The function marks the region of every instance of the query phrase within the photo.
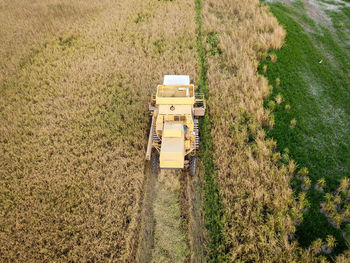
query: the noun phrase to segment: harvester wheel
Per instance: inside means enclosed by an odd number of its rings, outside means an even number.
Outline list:
[[[155,153],[153,157],[152,164],[152,173],[156,175],[158,175],[159,169],[159,154],[157,153]]]
[[[195,175],[196,167],[196,156],[191,156],[190,159],[190,165],[189,170],[190,176],[194,176]]]

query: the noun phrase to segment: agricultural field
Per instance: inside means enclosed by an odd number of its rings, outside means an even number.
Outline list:
[[[350,2],[338,0],[272,0],[267,1],[249,0],[59,0],[43,1],[4,0],[0,2],[0,262],[349,262],[350,142],[350,51]],[[151,95],[166,74],[186,74],[207,99],[207,112],[200,122],[201,144],[197,169],[193,178],[185,171],[162,170],[159,174],[154,173],[145,158],[150,122],[148,104]]]
[[[136,260],[145,179],[144,166],[144,156],[148,133],[149,120],[147,105],[150,95],[166,73],[178,74],[186,71],[196,81],[196,67],[194,5],[192,1],[171,2],[134,0],[130,1],[67,1],[0,1],[0,37],[1,131],[0,162],[1,184],[0,257],[2,262],[122,262],[132,262]],[[167,20],[163,20],[161,13],[167,13]]]
[[[304,214],[304,221],[297,227],[296,238],[305,248],[318,238],[325,239],[329,235],[336,237],[335,254],[341,253],[348,245],[350,234],[349,215],[349,204],[344,194],[339,194],[338,187],[350,177],[350,53],[349,49],[350,15],[350,3],[346,1],[275,1],[269,3],[271,10],[285,28],[287,32],[287,37],[283,48],[275,52],[271,52],[277,61],[273,61],[269,58],[260,65],[260,71],[268,77],[269,81],[274,87],[272,95],[266,102],[266,107],[274,111],[275,121],[275,128],[267,133],[276,139],[279,151],[288,155],[301,167],[307,168],[308,174],[304,177],[291,181],[296,192],[306,191],[310,207]],[[326,211],[320,211],[320,205],[325,202],[329,205],[333,203],[340,208]],[[336,194],[343,201],[331,201],[329,195]],[[283,102],[279,104],[274,102],[279,95]]]
[[[291,164],[287,167],[279,168],[273,158],[275,146],[274,141],[265,139],[265,132],[262,126],[263,121],[271,125],[269,114],[263,107],[263,98],[268,95],[269,91],[267,80],[257,74],[256,69],[258,65],[257,52],[281,47],[285,36],[283,28],[278,25],[277,20],[268,13],[267,9],[256,1],[249,1],[245,2],[235,1],[235,5],[230,5],[225,1],[205,1],[203,8],[203,23],[204,29],[207,33],[205,37],[205,47],[208,52],[207,87],[210,99],[209,103],[211,122],[211,135],[213,139],[214,159],[214,164],[217,169],[216,174],[221,202],[218,209],[223,209],[223,216],[218,223],[221,227],[222,236],[221,244],[213,245],[217,262],[226,257],[229,261],[255,261],[276,262],[297,259],[296,244],[288,242],[288,238],[294,233],[294,218],[288,215],[290,210],[294,208],[296,214],[299,212],[292,194],[287,173],[293,173],[293,168]],[[221,251],[223,245],[226,249]]]

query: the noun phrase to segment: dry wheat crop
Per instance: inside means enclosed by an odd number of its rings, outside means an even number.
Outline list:
[[[276,151],[276,141],[266,138],[264,129],[274,127],[274,117],[269,109],[264,108],[263,101],[270,93],[272,88],[264,77],[257,74],[259,59],[265,59],[270,49],[279,49],[282,45],[286,33],[269,11],[267,7],[255,0],[238,1],[234,0],[204,1],[202,18],[208,67],[209,113],[211,121],[211,128],[220,197],[225,209],[223,220],[223,247],[219,253],[230,262],[249,262],[253,261],[266,262],[327,262],[326,256],[320,254],[334,240],[331,236],[326,240],[316,240],[306,249],[301,249],[294,239],[295,226],[301,222],[303,211],[307,202],[304,192],[295,199],[289,182],[298,167],[293,160],[284,160],[282,155]],[[348,262],[349,250],[335,259],[336,262]],[[277,61],[277,55],[270,59]],[[276,103],[283,99],[279,98]]]
[[[193,1],[187,0],[171,1],[142,0],[104,1],[91,0],[85,1],[23,1],[18,0],[0,2],[0,81],[0,119],[1,123],[0,154],[0,256],[3,261],[27,262],[110,261],[133,261],[136,251],[140,209],[144,180],[144,156],[148,125],[147,101],[149,96],[164,74],[188,74],[195,79],[196,69],[194,7]]]
[[[273,127],[273,118],[263,106],[263,100],[271,90],[266,79],[257,74],[258,54],[266,53],[270,48],[281,48],[285,35],[284,29],[279,26],[277,21],[259,1],[255,0],[240,1],[236,0],[209,0],[204,2],[203,13],[203,27],[206,37],[205,42],[208,59],[208,80],[210,116],[212,124],[212,130],[215,158],[220,196],[225,209],[225,218],[223,232],[225,244],[228,249],[229,261],[233,262],[239,260],[243,262],[250,261],[271,262],[296,261],[299,250],[296,243],[290,243],[289,239],[293,236],[295,230],[294,221],[298,219],[300,212],[293,197],[293,193],[290,187],[288,174],[294,172],[293,165],[287,166],[279,164],[279,155],[274,152],[276,144],[273,140],[266,139],[263,124]],[[309,255],[305,255],[306,261]]]

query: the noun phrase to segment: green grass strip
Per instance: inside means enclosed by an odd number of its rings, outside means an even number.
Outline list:
[[[224,210],[220,198],[218,186],[216,182],[216,169],[214,163],[213,146],[211,132],[211,126],[209,114],[209,107],[207,107],[205,116],[201,119],[200,124],[201,148],[201,159],[204,169],[204,178],[205,182],[203,186],[203,190],[205,195],[204,202],[204,213],[205,223],[208,234],[207,246],[208,250],[207,258],[208,262],[224,262],[227,258],[227,254],[225,251],[224,239],[222,234],[223,226]],[[203,93],[207,101],[209,95],[207,81],[207,74],[208,68],[205,49],[203,41],[204,35],[202,29],[202,0],[195,0],[196,12],[197,34],[198,70],[199,80],[198,87],[198,91]]]
[[[350,100],[349,92],[350,82],[348,77],[350,60],[345,50],[341,48],[328,30],[322,27],[316,27],[315,23],[297,10],[279,3],[269,4],[273,13],[286,30],[287,34],[285,45],[281,50],[274,51],[278,59],[275,64],[268,60],[262,62],[259,67],[259,71],[263,74],[263,66],[267,65],[266,76],[273,85],[278,77],[281,84],[274,87],[273,92],[269,100],[273,101],[277,94],[281,94],[283,98],[282,104],[276,107],[274,114],[276,122],[274,129],[268,132],[269,136],[274,138],[278,143],[278,151],[289,149],[290,156],[298,163],[299,167],[307,167],[310,172],[309,176],[314,184],[322,177],[328,182],[324,192],[334,192],[338,186],[341,178],[350,175],[348,166],[350,154],[349,126]],[[311,204],[309,211],[305,213],[303,223],[297,227],[296,236],[302,247],[307,247],[318,238],[325,239],[328,235],[332,235],[338,240],[333,255],[337,255],[346,249],[346,244],[340,230],[333,227],[324,215],[319,212],[320,204],[324,199],[324,193],[311,188],[307,193],[307,197]],[[296,192],[301,191],[300,180],[292,180],[292,186]],[[292,129],[289,124],[294,117],[297,121],[296,127]],[[289,111],[284,110],[287,104],[292,107]],[[304,29],[310,27],[312,31],[311,33]],[[328,58],[327,53],[335,62]],[[264,103],[268,107],[268,100]]]

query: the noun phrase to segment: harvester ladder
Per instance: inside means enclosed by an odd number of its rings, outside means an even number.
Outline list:
[[[153,142],[159,144],[160,142],[160,140],[156,133],[155,129],[154,128],[153,137]]]
[[[200,149],[199,148],[199,120],[195,118],[194,120],[194,124],[195,140],[196,150]]]

